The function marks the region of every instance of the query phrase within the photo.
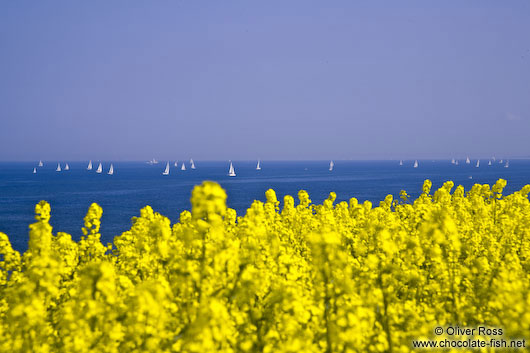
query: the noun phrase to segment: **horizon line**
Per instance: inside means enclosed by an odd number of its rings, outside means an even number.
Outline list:
[[[202,162],[254,162],[258,161],[273,162],[324,162],[335,161],[344,162],[367,161],[412,161],[416,160],[421,161],[449,161],[453,158],[456,160],[464,160],[468,157],[455,158],[455,157],[443,158],[411,158],[397,158],[349,159],[345,159],[341,158],[337,159],[329,158],[331,159],[263,159],[259,158],[255,159],[193,159],[195,163],[196,161]],[[21,159],[17,160],[7,159],[5,160],[0,160],[0,163],[26,163],[43,161],[44,162],[84,162],[88,163],[89,161],[96,162],[129,162],[148,163],[150,160],[138,159],[57,159]],[[190,162],[190,159],[161,159],[156,161],[160,164],[167,162]],[[495,157],[496,160],[506,159],[519,160],[530,160],[530,156],[521,156],[519,157]],[[472,160],[492,160],[492,157],[469,157]]]

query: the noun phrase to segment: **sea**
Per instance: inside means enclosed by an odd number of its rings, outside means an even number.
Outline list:
[[[176,169],[171,161],[170,175],[162,175],[166,165],[165,161],[157,164],[149,164],[145,162],[113,162],[114,175],[107,174],[111,162],[102,162],[104,173],[96,174],[97,162],[92,170],[87,170],[88,162],[68,162],[70,170],[55,172],[59,162],[64,170],[64,161],[44,161],[43,167],[37,167],[38,162],[0,162],[0,231],[7,234],[14,249],[22,252],[27,250],[29,225],[34,222],[34,207],[41,200],[45,200],[51,204],[51,223],[54,233],[63,232],[71,234],[73,239],[78,240],[82,236],[83,219],[90,205],[96,201],[103,209],[101,232],[102,244],[112,243],[114,237],[131,228],[131,218],[138,216],[141,208],[148,205],[174,222],[178,222],[180,213],[185,210],[190,210],[190,199],[192,188],[206,180],[218,182],[227,192],[227,205],[237,211],[238,216],[243,216],[254,200],[265,201],[265,191],[271,188],[275,190],[281,202],[286,194],[297,198],[298,190],[307,190],[313,203],[322,203],[332,191],[337,194],[337,202],[346,201],[355,196],[361,203],[369,199],[376,207],[389,193],[397,197],[400,191],[405,189],[412,198],[420,194],[424,179],[430,179],[433,183],[433,190],[439,187],[446,181],[451,180],[468,190],[476,183],[493,185],[500,177],[508,181],[505,192],[511,193],[530,183],[530,160],[510,160],[508,169],[497,160],[490,167],[487,160],[483,160],[477,169],[475,159],[468,165],[462,159],[457,166],[449,160],[420,160],[417,168],[413,167],[414,161],[407,159],[401,166],[398,161],[334,161],[333,171],[328,170],[330,161],[261,161],[261,170],[256,170],[256,161],[233,161],[236,177],[228,176],[229,163],[216,161],[195,161],[196,169],[192,169],[186,161],[187,170],[181,171],[181,161]],[[35,167],[38,173],[32,174]]]

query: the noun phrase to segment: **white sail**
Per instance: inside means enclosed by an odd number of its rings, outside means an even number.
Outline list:
[[[66,163],[64,169],[66,171],[68,171],[70,168],[68,164],[69,163]]]
[[[96,171],[96,173],[102,173],[102,165],[100,162]]]
[[[90,159],[88,166],[87,165],[87,170],[92,170],[93,169],[92,162]]]
[[[111,164],[108,172],[108,175],[113,175],[114,171],[113,166],[113,164]]]
[[[492,161],[490,160],[488,163],[489,167],[490,166],[492,165]]]
[[[169,162],[167,162],[164,172],[161,174],[165,175],[169,175],[170,173],[170,167]]]
[[[332,171],[334,167],[334,162],[332,161],[330,161],[329,167],[329,171]]]
[[[480,160],[477,160],[476,167],[478,168],[480,165]]]
[[[470,160],[468,156],[466,159],[466,164],[470,164]]]
[[[256,168],[256,170],[261,170],[260,161],[261,160],[258,160]]]
[[[505,165],[503,166],[506,168],[510,167],[509,166],[509,160],[507,160]]]
[[[403,160],[400,160],[399,165],[402,166],[403,164]]]
[[[33,170],[33,174],[36,174],[37,172],[35,167]]]
[[[61,168],[60,163],[58,163],[56,171],[59,172],[61,172]]]
[[[419,161],[415,160],[413,167],[416,168],[418,167],[418,162]]]
[[[499,162],[499,164],[503,164],[503,160],[502,158]]]
[[[235,170],[233,166],[232,162],[230,162],[229,172],[228,175],[232,177],[235,177],[236,175]]]
[[[494,156],[492,156],[493,163],[494,162],[496,161],[496,157]]]
[[[456,159],[452,158],[451,163],[454,164],[455,164],[455,160]]]
[[[43,163],[41,159],[38,164],[39,167],[42,167],[43,165]]]
[[[174,167],[178,167],[178,161],[175,161],[174,163]]]
[[[459,165],[459,163],[457,159],[455,162],[455,165]]]
[[[190,168],[192,169],[196,169],[193,159],[190,159],[190,166],[191,164]]]
[[[181,170],[185,171],[186,169],[185,164],[183,161],[181,168]]]

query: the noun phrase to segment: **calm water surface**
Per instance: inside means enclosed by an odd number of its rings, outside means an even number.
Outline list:
[[[237,177],[227,177],[229,163],[225,162],[195,162],[198,169],[182,171],[178,168],[172,168],[169,176],[162,175],[166,163],[152,165],[142,162],[113,162],[115,174],[111,176],[106,174],[110,163],[104,162],[104,173],[100,174],[86,170],[87,162],[69,162],[70,171],[56,172],[57,161],[45,161],[43,167],[37,168],[37,174],[31,174],[37,163],[17,162],[0,162],[0,231],[8,234],[14,248],[23,251],[27,248],[28,234],[28,225],[34,221],[34,206],[41,200],[49,201],[52,208],[51,222],[55,233],[61,231],[69,233],[77,240],[82,234],[83,219],[90,204],[96,202],[103,207],[103,213],[101,230],[103,243],[111,242],[115,236],[130,228],[132,217],[139,215],[139,210],[147,204],[176,223],[181,212],[190,208],[190,198],[192,187],[207,179],[219,182],[228,194],[228,206],[235,209],[242,216],[253,200],[265,200],[265,191],[272,187],[281,201],[286,194],[295,196],[300,189],[307,190],[313,203],[321,203],[331,191],[337,192],[337,201],[345,201],[354,196],[361,202],[369,200],[376,204],[390,193],[396,197],[403,188],[414,197],[420,193],[423,181],[427,178],[433,180],[433,190],[449,179],[469,190],[474,183],[493,184],[499,177],[509,181],[505,192],[513,192],[530,183],[530,160],[511,160],[509,169],[498,163],[488,166],[486,160],[482,160],[479,168],[475,167],[476,160],[456,166],[447,161],[419,161],[418,168],[412,168],[413,161],[405,161],[402,167],[395,161],[336,161],[333,172],[328,171],[329,161],[304,161],[286,162],[261,161],[262,171],[255,171],[256,161],[234,161]]]

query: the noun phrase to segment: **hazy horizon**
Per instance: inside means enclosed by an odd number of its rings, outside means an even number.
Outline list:
[[[391,159],[376,158],[372,159],[258,159],[260,158],[252,159],[197,159],[193,158],[195,163],[214,162],[243,162],[256,163],[258,160],[262,162],[330,162],[331,160],[335,162],[367,162],[402,161],[405,163],[409,162],[411,163],[416,160],[420,161],[434,161],[438,162],[442,161],[450,161],[453,157],[448,158],[413,158]],[[87,163],[90,161],[93,163],[114,163],[118,162],[127,163],[146,163],[151,160],[137,159],[107,159],[103,160],[97,159],[48,159],[50,160],[40,159],[44,163]],[[168,161],[171,165],[175,162],[179,162],[179,169],[182,162],[189,164],[190,159],[156,159],[159,165],[165,165]],[[530,156],[520,157],[495,156],[497,164],[502,160],[530,160]],[[39,159],[35,160],[31,159],[26,160],[21,159],[19,160],[0,160],[0,163],[24,163],[39,162]],[[485,162],[493,159],[490,157],[475,157],[469,156],[471,163],[474,165],[477,160]],[[461,162],[466,160],[466,157],[454,157],[457,160]]]
[[[192,158],[198,161],[253,160],[373,160],[477,158],[530,158],[530,2],[456,1],[430,3],[415,1],[392,3],[376,1],[325,3],[299,0],[288,2],[207,1],[203,2],[58,1],[42,2],[0,2],[0,161],[86,161],[96,158],[108,161],[179,160]]]

